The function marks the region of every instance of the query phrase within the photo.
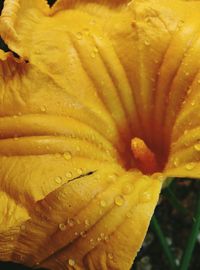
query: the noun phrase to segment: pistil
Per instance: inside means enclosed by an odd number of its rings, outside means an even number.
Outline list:
[[[148,174],[155,173],[153,172],[159,171],[159,169],[158,162],[157,162],[155,154],[152,152],[142,139],[136,137],[131,140],[131,148],[134,158],[136,165],[143,173]]]

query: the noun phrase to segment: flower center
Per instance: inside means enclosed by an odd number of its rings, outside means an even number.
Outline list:
[[[135,163],[139,170],[146,174],[151,174],[157,171],[159,171],[159,167],[158,162],[156,158],[156,156],[148,147],[142,139],[136,137],[131,140],[131,148]]]

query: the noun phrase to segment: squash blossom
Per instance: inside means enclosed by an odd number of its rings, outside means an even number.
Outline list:
[[[57,0],[51,9],[45,0],[5,0],[0,20],[0,35],[9,48],[9,52],[0,51],[0,260],[18,262],[33,267],[43,267],[54,270],[67,269],[116,269],[123,270],[130,269],[133,260],[141,246],[158,199],[161,188],[167,177],[179,177],[200,178],[200,50],[199,23],[200,1],[162,0]]]

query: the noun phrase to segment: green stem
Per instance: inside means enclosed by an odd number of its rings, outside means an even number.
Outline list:
[[[188,270],[190,263],[193,251],[197,240],[197,236],[200,230],[200,193],[199,191],[198,198],[197,207],[194,222],[192,228],[192,230],[188,239],[186,246],[186,248],[183,255],[180,266],[180,270]]]
[[[179,200],[178,200],[173,192],[170,187],[167,187],[164,191],[164,195],[168,198],[173,207],[180,211],[180,213],[184,214],[182,215],[187,215],[188,213],[187,209],[182,206]]]
[[[151,224],[151,225],[156,234],[159,241],[162,247],[166,257],[168,260],[169,266],[170,264],[170,269],[175,270],[173,269],[177,269],[176,265],[175,260],[168,244],[161,228],[159,224],[155,215],[152,217]]]

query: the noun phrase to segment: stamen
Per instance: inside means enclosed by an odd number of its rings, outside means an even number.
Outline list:
[[[131,148],[136,164],[136,165],[143,173],[150,174],[154,172],[158,171],[158,164],[156,160],[155,154],[151,151],[142,139],[136,137],[132,139],[131,144]]]

